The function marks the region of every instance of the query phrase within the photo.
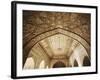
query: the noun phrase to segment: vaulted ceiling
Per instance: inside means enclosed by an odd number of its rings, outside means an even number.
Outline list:
[[[49,50],[51,50],[50,53],[49,52],[47,53],[51,54],[55,57],[56,56],[67,56],[70,54],[67,54],[73,43],[74,42],[76,42],[71,38],[61,34],[57,34],[41,41],[40,43],[44,48],[45,49],[48,51]],[[77,41],[77,43],[78,43],[78,42]]]
[[[86,50],[82,45],[83,44],[81,44],[76,40],[73,39],[73,38],[66,36],[62,34],[58,34],[54,35],[50,37],[44,39],[39,42],[32,48],[33,53],[33,55],[35,51],[36,53],[41,54],[42,53],[47,54],[48,57],[53,59],[54,58],[68,58],[72,55],[75,50],[77,50],[77,53],[82,54],[82,53],[86,55],[88,55],[87,51]],[[81,49],[82,52],[80,52]],[[31,52],[30,56],[32,54]]]
[[[32,50],[38,53],[40,53],[38,52],[44,53],[50,57],[55,58],[60,57],[58,58],[68,57],[70,56],[73,51],[73,50],[78,49],[76,50],[80,49],[81,51],[85,51],[84,53],[88,54],[90,53],[86,50],[88,49],[89,51],[90,47],[90,38],[91,40],[90,34],[91,30],[90,19],[91,15],[86,13],[78,13],[60,12],[55,12],[37,11],[23,11],[23,56],[24,56],[23,60],[24,62],[22,63],[25,63],[25,61],[31,49]],[[62,31],[64,30],[69,32],[64,32],[61,35]],[[57,29],[63,29],[61,30],[55,30]],[[52,32],[48,33],[47,32],[51,31]],[[67,33],[70,32],[71,34]],[[65,36],[68,35],[71,35],[69,36]],[[46,33],[47,33],[48,34],[43,34]],[[46,36],[48,37],[43,37]],[[53,30],[55,31],[52,31]],[[73,35],[74,34],[76,35]],[[43,36],[40,36],[41,35]],[[50,36],[47,36],[48,35]],[[76,38],[73,38],[74,37]]]

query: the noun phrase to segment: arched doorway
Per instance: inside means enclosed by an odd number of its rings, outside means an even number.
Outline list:
[[[83,66],[90,66],[91,65],[90,60],[87,56],[85,56],[83,62]]]
[[[66,66],[63,62],[59,61],[60,62],[56,62],[53,66],[53,68],[57,68],[66,67]]]
[[[28,55],[30,50],[39,42],[46,38],[50,37],[57,34],[61,34],[71,38],[75,40],[81,44],[83,46],[84,46],[88,54],[90,50],[89,45],[85,40],[76,34],[71,32],[64,29],[58,28],[51,30],[44,33],[42,33],[34,38],[31,39],[28,44],[24,46],[24,50],[23,53],[24,51],[23,56],[24,56],[23,59],[23,66],[27,58],[27,54]]]
[[[74,62],[74,67],[78,67],[78,64],[76,60]]]

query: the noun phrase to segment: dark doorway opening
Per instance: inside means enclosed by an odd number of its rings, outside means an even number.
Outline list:
[[[78,64],[76,60],[74,62],[74,67],[78,67]]]
[[[90,60],[87,56],[85,56],[83,62],[83,66],[90,66],[91,65]]]
[[[63,62],[59,61],[60,62],[56,62],[53,66],[53,68],[57,68],[66,67],[66,66]]]

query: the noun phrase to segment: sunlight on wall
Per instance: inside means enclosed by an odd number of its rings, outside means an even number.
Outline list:
[[[44,69],[45,67],[45,61],[43,59],[40,63],[39,67],[40,69]]]
[[[46,66],[47,69],[50,67]]]
[[[81,45],[77,47],[76,47],[74,51],[73,52],[73,53],[70,58],[70,63],[73,68],[74,64],[75,59],[76,60],[78,64],[79,67],[80,65],[80,68],[83,64],[83,60],[85,56],[88,56],[86,51],[82,45]]]
[[[34,69],[34,61],[32,57],[29,57],[29,59],[28,57],[24,66],[24,69]]]

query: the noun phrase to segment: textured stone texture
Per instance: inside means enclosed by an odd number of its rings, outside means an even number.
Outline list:
[[[28,43],[28,41],[29,41],[37,35],[42,33],[43,32],[50,30],[51,30],[58,27],[63,28],[70,31],[75,33],[79,35],[83,38],[89,43],[90,43],[90,14],[74,13],[69,13],[53,12],[43,12],[35,11],[37,12],[33,11],[24,11],[23,14],[24,12],[23,18],[24,22],[23,20],[23,33],[24,45]]]
[[[91,30],[90,32],[91,27],[90,22],[91,18],[90,20],[91,15],[90,14],[76,13],[69,13],[65,12],[67,13],[61,12],[50,12],[34,11],[23,11],[23,56],[24,54],[23,64],[24,64],[29,52],[29,50],[25,50],[31,45],[27,45],[30,43],[28,42],[33,42],[30,44],[34,44],[37,40],[38,41],[40,37],[36,38],[39,35],[47,31],[48,31],[52,30],[56,28],[60,28],[64,29],[68,31],[76,34],[82,38],[90,45],[90,34]],[[32,48],[32,45],[31,46]],[[25,47],[27,48],[24,48]]]

